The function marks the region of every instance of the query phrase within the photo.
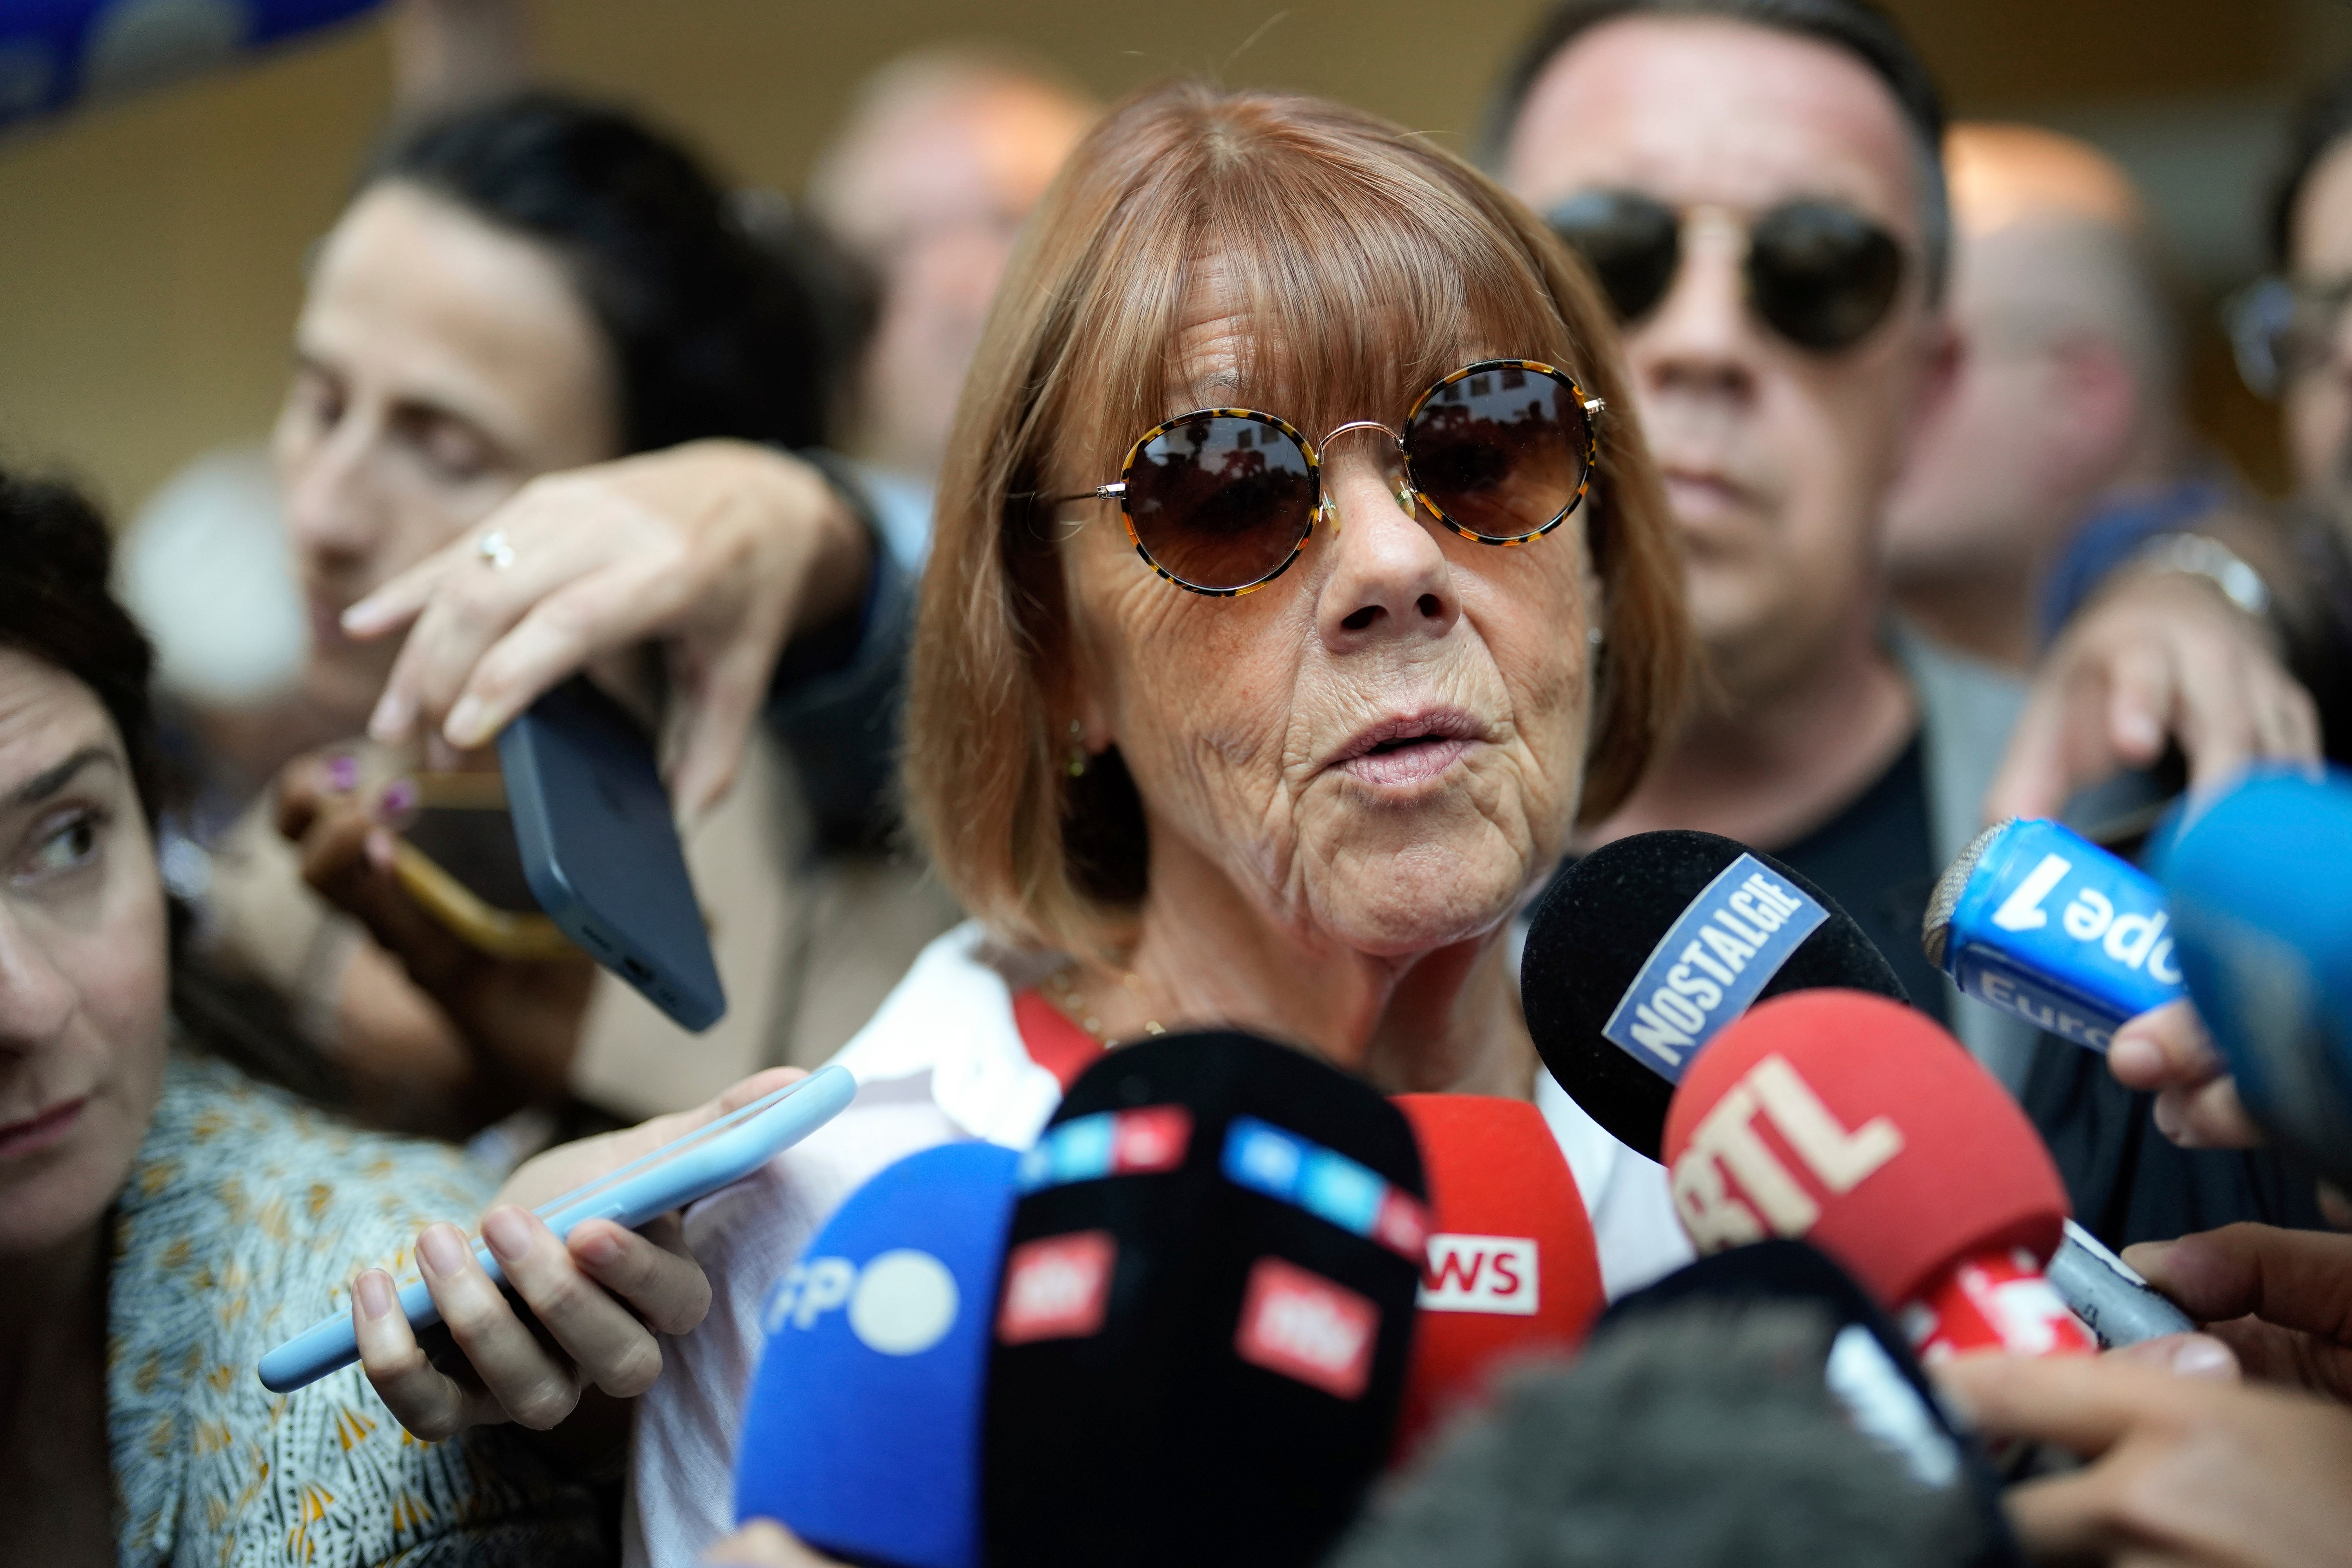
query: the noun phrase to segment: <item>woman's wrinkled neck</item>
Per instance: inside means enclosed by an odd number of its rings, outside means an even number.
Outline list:
[[[1137,981],[1128,993],[1153,1021],[1170,1028],[1229,1026],[1307,1047],[1390,1092],[1464,1092],[1528,1098],[1537,1060],[1521,1019],[1507,959],[1507,921],[1474,938],[1404,957],[1361,952],[1329,936],[1270,920],[1216,869],[1198,860],[1171,866],[1156,856],[1152,892],[1146,900],[1129,966]],[[1120,1022],[1122,1037],[1141,1027],[1139,1017]]]

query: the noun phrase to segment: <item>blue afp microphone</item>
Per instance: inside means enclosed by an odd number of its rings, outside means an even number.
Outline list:
[[[2162,848],[2161,870],[2172,904],[2188,988],[2249,1110],[2278,1141],[2300,1153],[2336,1184],[2352,1189],[2352,784],[2340,773],[2318,778],[2289,773],[2257,773],[2185,822]]]
[[[987,1143],[962,1142],[920,1152],[887,1167],[848,1197],[779,1287],[764,1313],[768,1341],[748,1404],[736,1468],[737,1518],[774,1518],[818,1551],[853,1562],[898,1568],[976,1568],[981,1560],[979,1494],[982,1403],[1000,1262],[1015,1198],[1016,1153]]]
[[[1927,956],[1967,994],[2087,1048],[2104,1052],[2121,1022],[2182,995],[2183,980],[2164,889],[2153,878],[2055,822],[2014,818],[1981,833],[1943,874],[1931,898],[1921,933]]]

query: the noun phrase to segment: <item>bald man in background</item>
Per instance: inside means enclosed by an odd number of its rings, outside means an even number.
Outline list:
[[[1019,227],[1099,109],[1094,102],[1044,71],[1007,55],[961,49],[917,53],[886,64],[862,85],[847,120],[817,162],[807,192],[808,210],[833,237],[870,268],[878,289],[878,316],[851,395],[846,447],[862,466],[890,546],[903,566],[918,567],[927,548],[932,492],[960,388]]]
[[[1945,142],[1955,234],[1951,309],[1966,354],[1951,397],[1927,429],[1888,510],[1886,553],[1896,604],[1920,628],[1948,647],[2024,673],[2067,616],[2107,575],[2143,556],[2154,541],[2196,532],[2207,544],[2157,543],[2166,559],[2198,551],[2245,608],[2258,608],[2263,593],[2231,568],[2232,557],[2274,562],[2236,485],[2188,429],[2181,406],[2179,353],[2172,310],[2140,198],[2121,167],[2084,142],[2028,125],[1962,123]]]

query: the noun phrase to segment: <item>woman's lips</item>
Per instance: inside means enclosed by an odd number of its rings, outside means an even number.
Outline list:
[[[1394,787],[1418,784],[1439,776],[1467,752],[1477,739],[1477,727],[1468,715],[1446,709],[1386,721],[1360,732],[1328,766],[1369,784]]]
[[[0,1128],[0,1159],[29,1154],[49,1147],[63,1138],[78,1119],[87,1102],[86,1097],[68,1101],[27,1120]]]
[[[1388,748],[1350,757],[1336,764],[1337,770],[1367,784],[1387,786],[1409,785],[1433,779],[1443,773],[1469,751],[1472,742],[1454,737],[1432,736],[1397,743]]]

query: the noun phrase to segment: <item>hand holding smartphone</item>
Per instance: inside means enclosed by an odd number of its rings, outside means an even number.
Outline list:
[[[838,1115],[856,1094],[856,1079],[845,1068],[833,1065],[793,1083],[541,1205],[535,1211],[560,1240],[589,1220],[604,1219],[631,1229],[743,1178]],[[351,1311],[328,1316],[264,1355],[256,1369],[262,1384],[275,1393],[290,1393],[359,1359]],[[407,1283],[397,1294],[402,1313],[419,1329],[439,1322],[439,1312],[422,1279]],[[486,1247],[477,1247],[476,1258],[493,1281],[503,1280],[500,1266]]]

